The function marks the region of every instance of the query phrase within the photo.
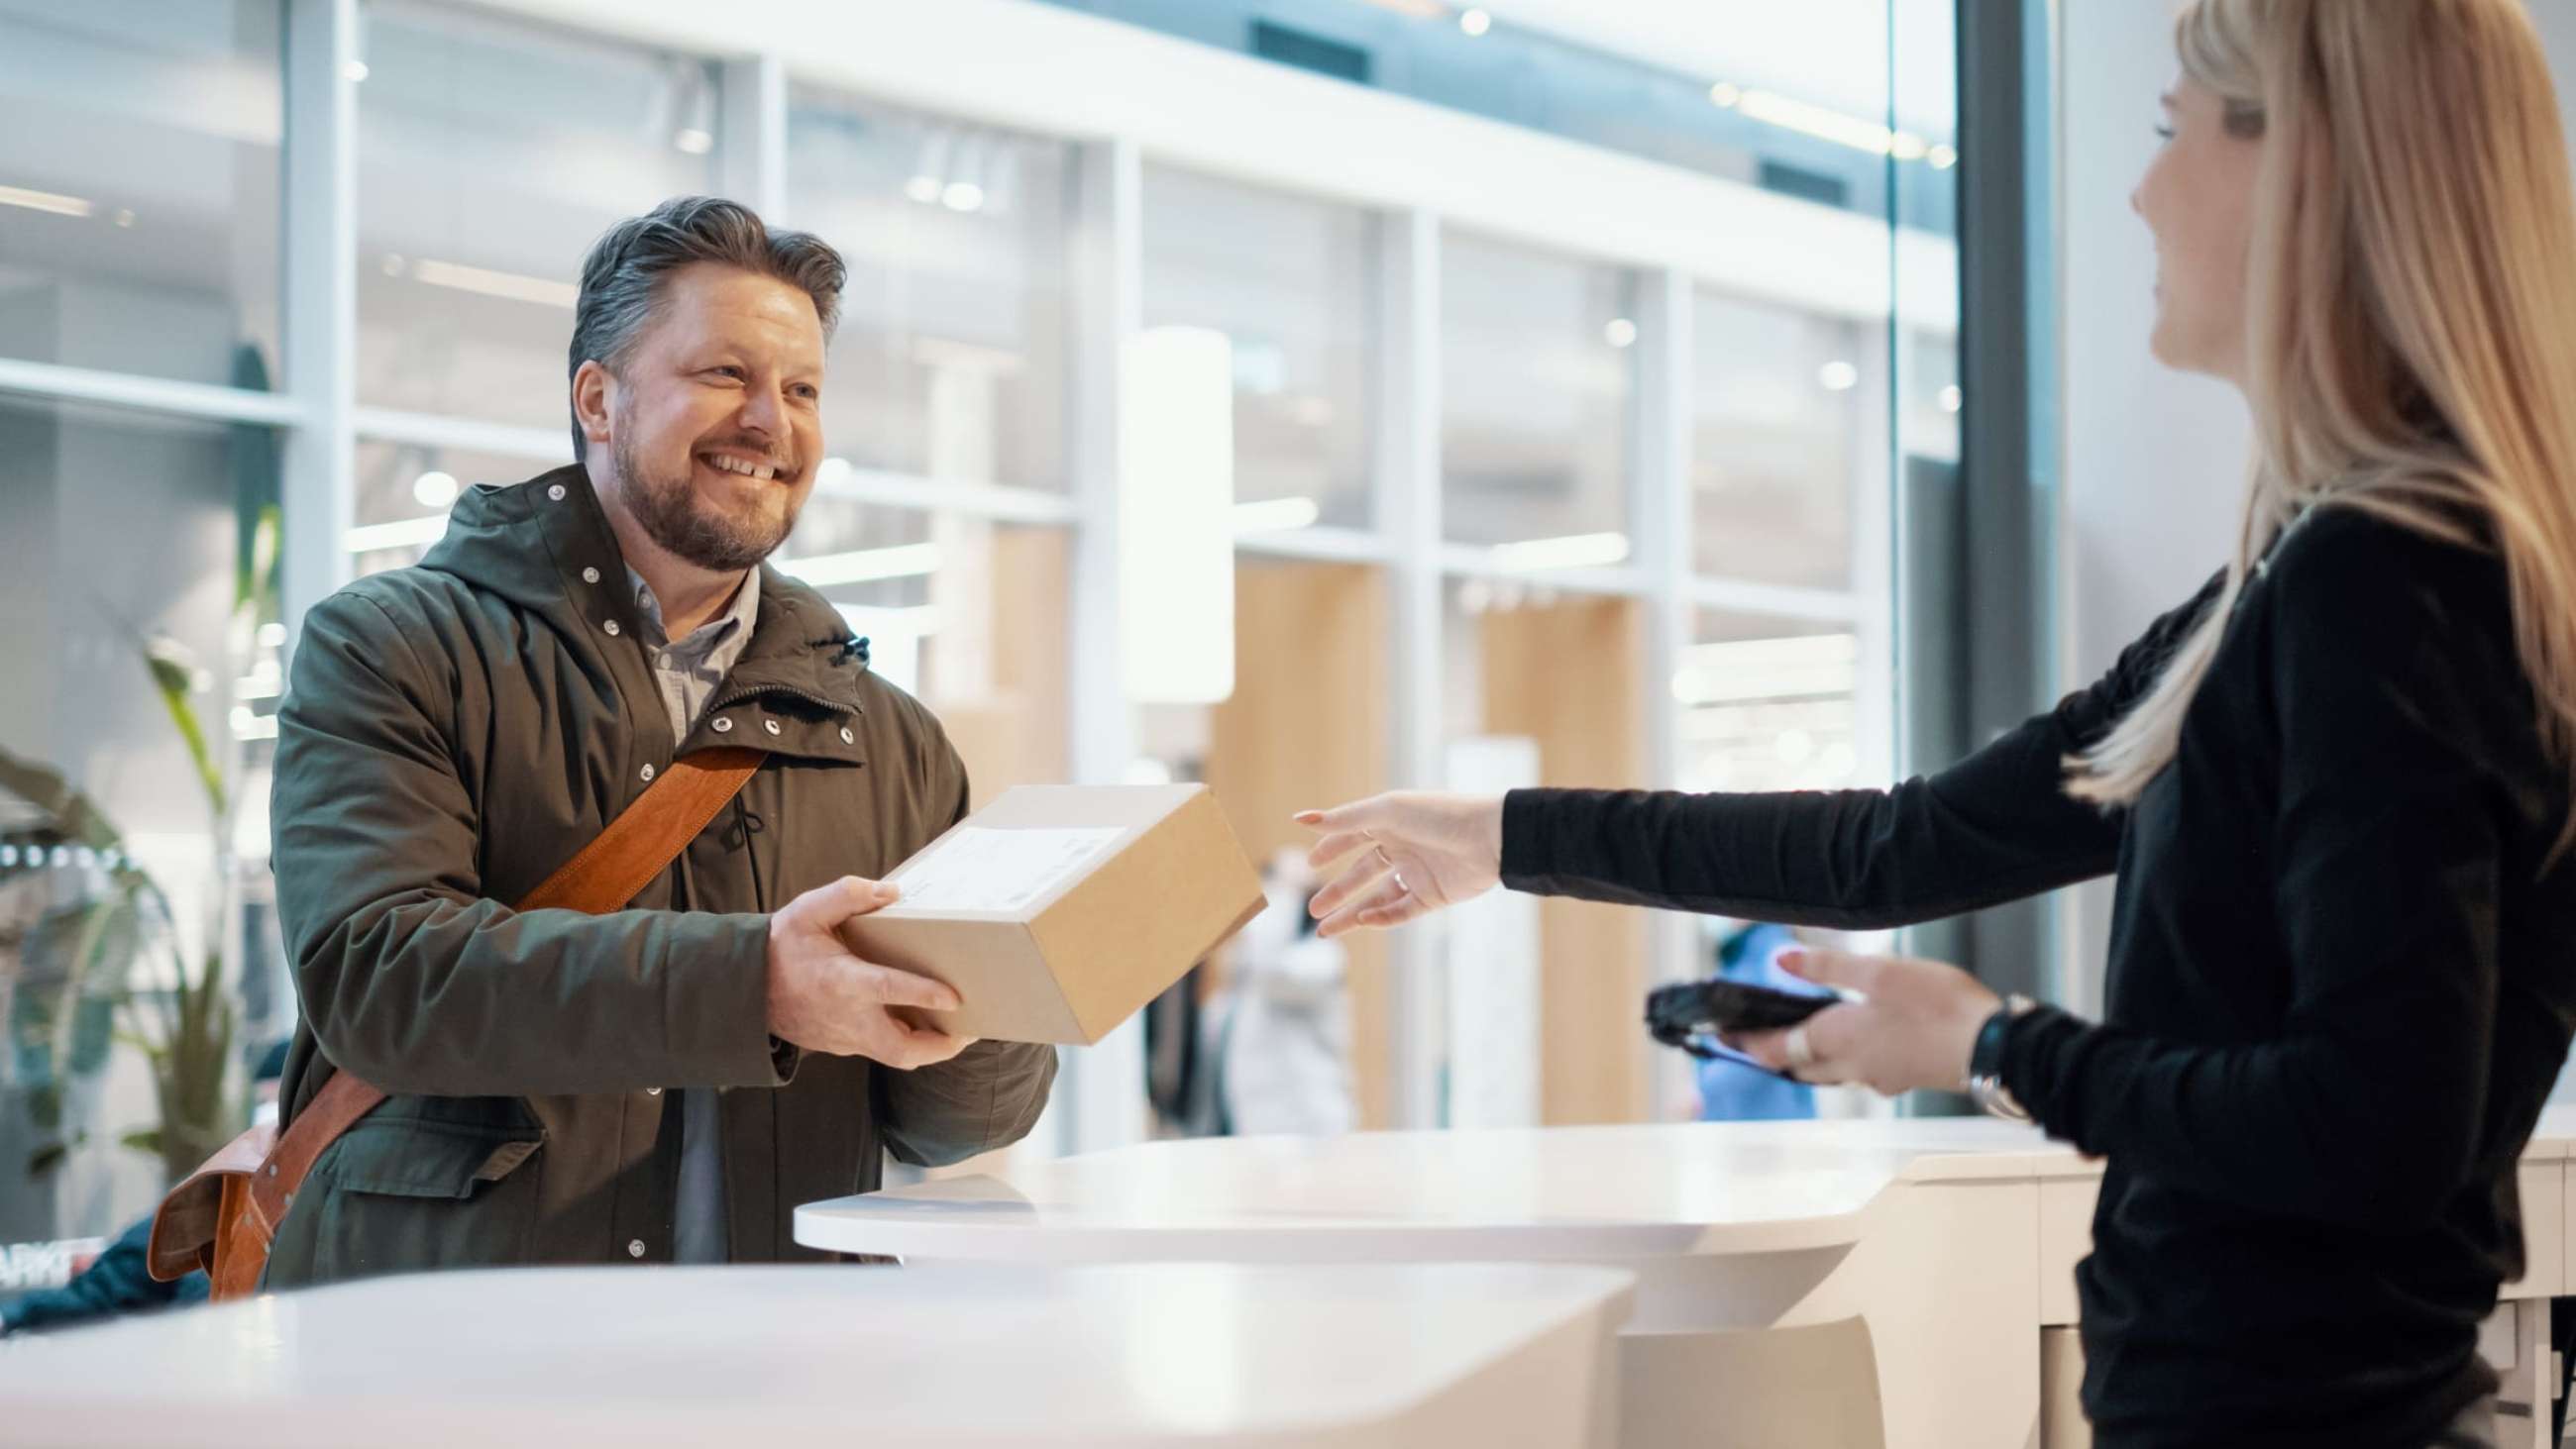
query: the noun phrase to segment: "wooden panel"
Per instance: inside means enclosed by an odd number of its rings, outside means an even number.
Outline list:
[[[2071,1327],[2051,1327],[2041,1333],[2042,1395],[2039,1443],[2042,1449],[2089,1449],[2093,1442],[2092,1430],[2080,1403],[2080,1390],[2085,1364],[2079,1332]]]
[[[992,533],[994,634],[991,644],[991,688],[980,697],[950,698],[934,672],[927,682],[935,709],[969,771],[974,805],[980,807],[1015,785],[1064,782],[1068,773],[1068,656],[1069,542],[1063,529],[999,526]]]
[[[1633,599],[1577,599],[1486,614],[1481,621],[1486,730],[1491,734],[1528,736],[1539,744],[1543,785],[1629,788],[1645,780],[1643,603]],[[1649,973],[1647,916],[1639,910],[1552,898],[1542,904],[1542,1112],[1547,1125],[1642,1121],[1649,1115],[1648,1040],[1639,1024]]]
[[[1370,566],[1291,562],[1245,562],[1237,569],[1236,686],[1232,698],[1212,710],[1205,776],[1257,864],[1281,848],[1305,849],[1312,837],[1291,818],[1297,811],[1359,799],[1387,788],[1390,726],[1387,710],[1389,604],[1383,573]],[[1344,938],[1348,951],[1356,1106],[1361,1127],[1380,1130],[1392,1124],[1393,1044],[1385,937],[1374,932]]]
[[[2040,1185],[2039,1230],[2039,1322],[2049,1326],[2072,1326],[2078,1322],[2079,1308],[2075,1277],[2075,1266],[2091,1252],[2090,1228],[2098,1198],[2100,1179],[2095,1176],[2044,1179]]]
[[[2506,1299],[2545,1299],[2566,1294],[2565,1164],[2564,1160],[2526,1160],[2518,1166],[2518,1187],[2525,1246],[2525,1272],[2520,1278],[2503,1286],[2500,1296]]]

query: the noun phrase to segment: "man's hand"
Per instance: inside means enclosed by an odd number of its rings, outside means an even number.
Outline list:
[[[862,960],[851,953],[836,931],[842,922],[892,904],[899,892],[894,886],[857,877],[848,877],[805,893],[771,916],[767,961],[768,1020],[771,1034],[806,1049],[836,1055],[864,1057],[906,1071],[951,1059],[974,1041],[906,1023],[891,1008],[954,1012],[961,1004],[953,988],[924,976]]]

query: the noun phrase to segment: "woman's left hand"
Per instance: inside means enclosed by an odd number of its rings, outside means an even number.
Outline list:
[[[1790,1030],[1740,1034],[1730,1043],[1768,1066],[1814,1084],[1861,1083],[1887,1096],[1919,1088],[1962,1091],[1977,1033],[2002,1002],[1997,994],[1957,967],[1920,959],[1863,956],[1808,949],[1783,953],[1778,963],[1796,977],[1865,997],[1830,1007]],[[1790,1038],[1802,1029],[1808,1057],[1793,1061]]]

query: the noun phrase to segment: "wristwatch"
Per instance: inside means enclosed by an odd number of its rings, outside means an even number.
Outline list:
[[[2009,1022],[2033,1009],[2037,1003],[2020,994],[2010,994],[1980,1028],[1973,1045],[1966,1081],[1967,1092],[1976,1107],[1991,1116],[2022,1123],[2030,1122],[2032,1117],[2005,1086],[2002,1079],[2003,1052]]]

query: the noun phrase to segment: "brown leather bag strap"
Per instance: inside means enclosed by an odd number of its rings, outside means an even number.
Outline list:
[[[753,747],[722,747],[695,752],[678,760],[598,836],[518,903],[517,910],[567,909],[598,915],[622,909],[671,863],[757,772],[768,752]],[[288,1125],[251,1178],[247,1205],[227,1200],[217,1215],[258,1239],[257,1265],[241,1254],[248,1281],[220,1284],[224,1298],[251,1291],[267,1245],[307,1173],[330,1144],[387,1098],[385,1092],[346,1071],[336,1072]],[[173,1254],[171,1278],[186,1270]],[[158,1253],[152,1270],[163,1277]]]
[[[767,752],[753,747],[727,746],[698,751],[677,760],[603,832],[518,903],[517,910],[570,909],[593,915],[621,910],[652,882],[733,798],[764,761]]]

